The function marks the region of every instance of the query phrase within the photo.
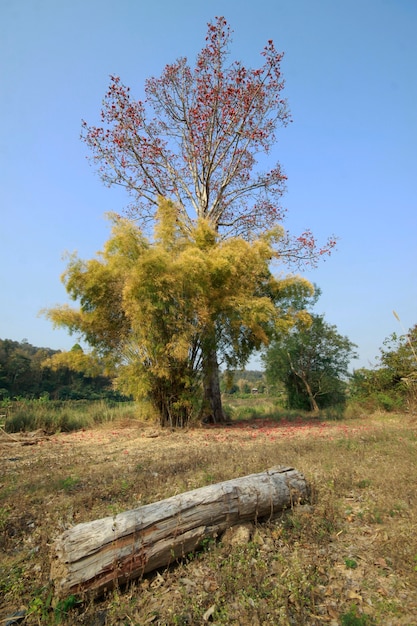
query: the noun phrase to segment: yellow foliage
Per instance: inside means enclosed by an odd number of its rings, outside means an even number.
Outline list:
[[[48,310],[47,315],[55,325],[67,327],[70,332],[78,332],[94,349],[97,355],[111,355],[118,372],[118,381],[123,390],[138,397],[160,390],[164,384],[177,385],[185,391],[191,389],[201,363],[201,350],[206,337],[215,332],[229,357],[244,361],[253,349],[266,345],[275,330],[286,331],[293,325],[309,323],[307,313],[291,311],[290,301],[294,296],[312,294],[312,284],[298,276],[273,277],[269,268],[271,260],[277,256],[273,246],[284,234],[280,227],[251,243],[239,237],[220,241],[215,231],[206,220],[200,219],[193,225],[183,223],[174,203],[160,198],[153,242],[149,241],[134,223],[111,214],[112,228],[111,236],[97,258],[85,262],[71,256],[63,281],[70,296],[80,304],[79,308],[64,306]],[[72,362],[84,363],[82,355],[71,355]]]
[[[99,376],[105,374],[103,366],[93,355],[84,353],[81,349],[79,350],[73,350],[66,352],[62,352],[56,353],[42,363],[44,367],[48,367],[56,371],[62,367],[66,367],[71,370],[83,373],[88,376]]]

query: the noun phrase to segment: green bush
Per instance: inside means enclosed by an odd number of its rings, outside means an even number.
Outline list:
[[[380,408],[384,410],[389,412],[401,409],[403,406],[403,400],[395,395],[391,395],[387,393],[381,392],[375,393],[375,397]]]

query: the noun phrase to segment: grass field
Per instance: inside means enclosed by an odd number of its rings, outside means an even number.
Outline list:
[[[25,624],[85,624],[91,626],[127,624],[182,625],[216,624],[233,625],[334,625],[349,626],[417,624],[417,420],[411,416],[390,414],[335,421],[293,416],[272,419],[266,410],[255,410],[261,399],[253,400],[253,411],[237,411],[230,427],[191,428],[185,432],[164,431],[132,418],[120,418],[83,430],[31,437],[2,433],[0,442],[2,465],[0,481],[0,624],[20,615]],[[208,542],[199,553],[189,555],[175,566],[153,573],[126,588],[117,589],[101,600],[73,597],[56,602],[49,576],[51,542],[67,527],[150,503],[194,488],[264,470],[275,465],[291,465],[304,473],[313,490],[311,506],[296,508],[275,520],[253,527],[250,541],[236,545],[220,540]]]

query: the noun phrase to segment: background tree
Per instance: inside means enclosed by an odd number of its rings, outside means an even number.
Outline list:
[[[6,339],[0,339],[0,399],[12,399],[16,398],[35,399],[43,397],[55,400],[68,399],[123,399],[120,394],[116,394],[112,388],[111,380],[95,365],[95,370],[79,367],[77,372],[68,361],[73,351],[65,353],[47,348],[39,348],[32,345],[26,340],[19,342]],[[87,354],[84,359],[89,359]]]
[[[240,235],[251,237],[283,220],[283,213],[279,203],[285,187],[286,178],[278,163],[265,172],[258,168],[258,156],[267,154],[275,141],[276,130],[289,122],[289,114],[282,92],[284,85],[280,65],[283,54],[277,52],[271,40],[262,51],[263,63],[258,69],[247,69],[239,62],[229,62],[231,32],[225,18],[219,17],[209,25],[205,45],[197,56],[195,67],[191,68],[184,57],[166,66],[159,78],[149,78],[145,83],[146,100],[133,100],[128,89],[117,76],[112,76],[101,114],[102,126],[90,126],[83,121],[83,138],[91,150],[100,175],[106,184],[124,186],[132,196],[131,215],[145,223],[154,220],[158,197],[163,196],[175,201],[182,222],[191,230],[195,218],[204,218],[221,236]],[[204,366],[206,399],[217,422],[223,420],[219,385],[216,333],[205,340]],[[313,261],[335,244],[332,239],[320,250],[309,230],[291,239],[288,234],[279,241],[281,258]]]
[[[227,366],[245,363],[252,347],[260,348],[278,328],[283,332],[293,324],[299,314],[287,310],[288,294],[298,290],[304,294],[313,288],[306,280],[292,276],[276,280],[269,271],[270,260],[275,254],[273,247],[279,232],[275,230],[252,242],[239,238],[220,239],[207,220],[200,219],[191,230],[182,222],[173,203],[161,200],[152,242],[131,221],[114,217],[112,235],[98,258],[85,262],[73,257],[64,276],[64,282],[71,297],[81,303],[79,310],[65,306],[49,310],[46,315],[56,324],[78,333],[92,346],[96,357],[114,368],[119,389],[138,398],[148,397],[160,415],[161,425],[184,426],[201,408],[204,416],[214,417],[201,398],[207,338],[214,336],[219,354]]]
[[[376,409],[390,410],[407,408],[412,409],[417,404],[417,324],[406,333],[401,335],[394,333],[387,338],[380,349],[380,353],[376,367],[372,369],[362,368],[355,371],[351,385],[352,397],[369,410]]]
[[[350,360],[356,356],[354,352],[355,345],[347,338],[338,333],[336,327],[325,322],[323,316],[311,314],[310,322],[299,324],[288,334],[278,336],[271,345],[264,356],[264,360],[267,380],[271,385],[280,380],[285,386],[289,408],[297,408],[309,410],[316,412],[320,409],[328,406],[343,405],[346,400],[346,382],[349,375],[348,369]]]
[[[264,393],[266,389],[264,375],[263,371],[255,370],[227,370],[222,373],[221,378],[221,382],[222,392],[231,395],[239,392],[244,393],[250,393],[256,388],[259,393]]]
[[[380,365],[391,372],[393,380],[404,379],[408,378],[412,379],[417,377],[417,358],[416,354],[417,346],[417,324],[406,333],[402,335],[394,333],[384,341],[383,346],[380,350]]]

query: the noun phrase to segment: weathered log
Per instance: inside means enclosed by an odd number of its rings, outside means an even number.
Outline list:
[[[118,584],[123,584],[155,569],[169,564],[199,547],[204,539],[218,536],[231,526],[250,520],[260,521],[270,518],[283,510],[308,499],[309,487],[303,475],[292,467],[274,467],[268,471],[222,482],[180,494],[161,501],[98,520],[79,524],[67,530],[55,541],[52,552],[51,578],[54,583],[57,596],[62,597],[72,593],[88,592],[98,595]]]

